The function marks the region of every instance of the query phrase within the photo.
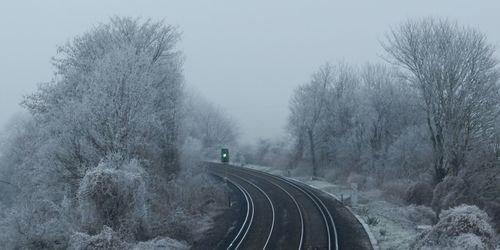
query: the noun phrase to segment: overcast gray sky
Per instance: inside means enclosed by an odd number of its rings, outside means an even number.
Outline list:
[[[288,101],[295,87],[307,81],[314,70],[327,61],[334,63],[340,60],[357,64],[380,61],[381,48],[379,43],[389,28],[409,18],[432,16],[442,16],[478,28],[489,36],[490,42],[498,45],[500,40],[500,1],[436,1],[432,0],[418,1],[334,1],[330,0],[302,1],[272,1],[268,0],[236,1],[187,1],[129,0],[44,1],[0,0],[0,126],[3,127],[13,114],[22,110],[19,104],[23,96],[36,90],[37,83],[50,80],[54,71],[49,59],[56,54],[56,45],[63,44],[101,22],[107,22],[110,16],[117,15],[161,19],[170,24],[177,25],[184,34],[179,46],[186,56],[185,73],[187,82],[208,99],[225,109],[240,125],[243,141],[252,141],[260,137],[276,137],[284,134],[288,109]]]

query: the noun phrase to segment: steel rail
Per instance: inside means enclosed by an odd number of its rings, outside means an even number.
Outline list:
[[[238,189],[244,195],[246,202],[247,206],[245,219],[237,234],[231,242],[227,248],[227,250],[230,250],[231,248],[237,241],[240,236],[243,238],[238,242],[238,243],[235,249],[237,249],[241,243],[248,232],[249,225],[248,226],[243,236],[242,237],[241,234],[246,226],[248,225],[246,224],[252,224],[249,221],[249,217],[252,216],[251,220],[253,220],[253,213],[250,216],[250,211],[251,203],[253,203],[253,201],[246,190],[246,189],[237,183],[227,178],[216,173],[212,173],[218,176],[226,180],[227,180]]]
[[[305,228],[304,218],[302,210],[300,207],[298,202],[292,194],[280,185],[274,182],[267,180],[270,184],[277,187],[283,191],[285,193],[286,193],[293,202],[295,205],[299,214],[301,225],[301,234],[298,249],[303,249],[304,234]],[[243,170],[243,172],[250,175],[254,176],[256,176],[251,174],[246,171]],[[241,172],[241,168],[236,170],[240,170]],[[255,177],[259,178],[259,176],[257,176]]]
[[[241,239],[235,248],[235,250],[237,250],[245,239],[250,229],[253,222],[254,217],[255,213],[255,208],[252,196],[250,194],[245,188],[243,188],[244,190],[247,194],[251,202],[252,206],[252,214],[249,222],[245,231],[245,232],[241,238]]]
[[[265,196],[269,203],[271,207],[272,213],[272,221],[271,225],[270,232],[267,238],[264,246],[263,249],[264,250],[266,249],[270,240],[274,229],[275,221],[275,208],[273,203],[271,199],[267,193],[261,188],[254,183],[234,174],[230,174],[230,175],[239,179],[253,186],[257,189]]]
[[[338,250],[338,238],[336,226],[332,216],[330,212],[322,200],[318,196],[301,186],[286,178],[255,170],[246,168],[245,170],[241,169],[242,171],[247,172],[252,172],[256,174],[264,175],[269,177],[286,183],[298,190],[302,192],[311,199],[322,215],[327,229],[328,237],[328,245],[329,243],[328,249],[332,249],[330,228],[331,226],[334,236],[334,243],[335,247],[334,249]]]

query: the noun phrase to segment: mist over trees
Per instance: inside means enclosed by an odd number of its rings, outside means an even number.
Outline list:
[[[200,156],[204,159],[213,159],[215,155],[219,155],[219,150],[224,147],[237,148],[238,137],[239,133],[237,124],[219,107],[211,103],[205,99],[198,93],[194,91],[188,91],[186,95],[185,102],[186,111],[185,124],[183,132],[183,137],[195,143],[199,144],[199,147],[203,149]]]
[[[429,19],[418,22],[409,22],[391,31],[384,46],[392,61],[402,69],[408,81],[417,88],[424,106],[425,117],[433,148],[433,154],[435,182],[439,184],[447,175],[456,176],[464,166],[467,152],[473,150],[482,144],[491,144],[494,132],[495,121],[499,111],[498,104],[498,81],[500,72],[497,66],[498,62],[494,55],[494,47],[487,42],[485,35],[471,28],[464,28],[439,19]]]
[[[397,138],[405,133],[414,133],[413,127],[418,125],[419,113],[416,109],[416,92],[404,85],[398,83],[398,76],[395,70],[379,65],[367,64],[360,69],[343,63],[335,65],[326,64],[313,74],[311,82],[298,87],[290,103],[289,130],[295,142],[294,154],[296,159],[311,159],[311,163],[317,159],[317,167],[324,170],[329,168],[346,169],[356,172],[365,171],[383,178],[387,177],[384,164],[379,163],[389,160],[389,152],[396,149],[390,146],[397,142]],[[411,171],[406,167],[398,171],[394,170],[393,176],[409,175]],[[312,150],[303,150],[308,147]]]
[[[491,216],[499,230],[500,226],[500,169],[498,161],[499,115],[500,107],[498,58],[494,57],[496,49],[480,31],[437,17],[407,21],[395,27],[388,32],[382,46],[386,52],[383,57],[387,63],[356,66],[344,62],[321,65],[308,82],[298,86],[290,100],[288,125],[290,149],[280,155],[290,155],[289,161],[276,160],[265,163],[286,168],[291,173],[305,173],[335,181],[356,182],[362,188],[375,184],[383,190],[387,190],[398,195],[409,204],[432,206],[436,213],[463,204],[477,205]],[[274,148],[277,142],[266,147]]]
[[[353,65],[346,62],[326,63],[313,72],[309,81],[297,87],[290,99],[286,138],[260,139],[254,147],[238,146],[238,128],[230,116],[195,92],[186,90],[183,75],[183,55],[176,47],[181,34],[176,27],[149,20],[115,17],[58,48],[53,64],[56,70],[53,80],[40,85],[38,90],[25,98],[22,104],[28,112],[13,119],[1,137],[0,153],[0,246],[10,249],[81,249],[104,247],[119,249],[154,249],[164,245],[179,249],[188,248],[203,216],[215,206],[225,203],[224,192],[201,168],[202,160],[213,158],[221,147],[229,147],[236,161],[278,166],[286,169],[289,174],[304,174],[337,182],[357,183],[360,189],[379,188],[396,196],[408,204],[423,205],[436,212],[435,226],[418,237],[412,247],[421,248],[470,243],[475,247],[492,248],[495,235],[487,220],[492,218],[498,232],[500,228],[500,116],[500,70],[495,48],[481,31],[438,18],[410,20],[391,29],[382,43],[386,63]]]
[[[219,187],[202,171],[193,171],[200,164],[195,160],[181,163],[180,158],[203,159],[196,154],[186,135],[199,139],[205,148],[216,143],[203,130],[205,125],[200,123],[189,128],[185,126],[203,106],[207,115],[213,114],[219,123],[215,125],[225,133],[230,120],[222,113],[199,104],[190,110],[186,104],[182,66],[182,53],[175,48],[180,36],[176,27],[149,20],[115,17],[105,24],[101,24],[59,48],[53,63],[57,71],[52,81],[41,85],[35,93],[26,97],[23,103],[30,114],[16,121],[5,134],[0,159],[0,176],[2,190],[11,190],[1,196],[0,232],[0,244],[6,248],[65,249],[69,246],[73,249],[83,249],[104,244],[111,248],[133,248],[137,241],[146,241],[141,248],[171,241],[168,236],[188,243],[178,243],[181,249],[193,239],[191,230],[197,226],[189,217],[202,213],[205,206],[221,201]],[[237,140],[234,132],[227,140]]]

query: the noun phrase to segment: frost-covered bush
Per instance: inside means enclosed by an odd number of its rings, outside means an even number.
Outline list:
[[[211,178],[207,173],[204,172],[196,174],[191,177],[179,176],[167,182],[163,188],[167,191],[165,195],[149,195],[148,202],[149,211],[146,222],[150,233],[148,238],[161,238],[165,236],[191,243],[201,236],[204,232],[203,228],[208,229],[206,223],[206,218],[213,215],[213,211],[219,208],[226,201],[225,197],[225,193],[220,184]]]
[[[151,233],[150,237],[163,237],[167,235],[173,238],[183,240],[187,242],[192,242],[194,237],[194,231],[196,231],[196,222],[192,218],[196,216],[205,215],[215,207],[225,202],[225,193],[220,184],[213,179],[205,170],[202,161],[205,149],[202,145],[201,141],[196,138],[188,137],[182,146],[180,156],[182,167],[179,174],[171,177],[168,181],[157,180],[156,176],[150,176],[150,189],[156,191],[152,193],[148,193],[148,198],[151,212],[146,219]]]
[[[132,247],[132,250],[157,250],[161,249],[178,250],[185,250],[189,249],[189,246],[183,242],[177,241],[170,238],[156,238],[146,242],[141,242]]]
[[[406,208],[407,214],[407,218],[412,222],[418,225],[430,225],[434,224],[436,216],[434,211],[430,207],[426,206],[418,205],[419,206],[411,205]]]
[[[19,233],[14,230],[13,230],[15,223],[13,216],[14,215],[13,210],[6,207],[1,204],[0,205],[0,233],[0,245],[4,247],[6,249],[14,249],[18,243],[18,239],[16,238],[20,237]]]
[[[381,188],[384,193],[388,198],[397,202],[399,202],[403,203],[404,200],[406,196],[406,191],[407,187],[412,183],[408,180],[401,179],[401,180],[390,181],[384,182],[381,186]]]
[[[432,163],[432,147],[428,140],[427,129],[425,126],[411,126],[404,129],[403,133],[388,147],[388,166],[383,173],[385,178],[412,178],[425,172]]]
[[[186,209],[192,213],[198,213],[203,212],[206,206],[212,203],[223,203],[224,199],[224,191],[218,183],[202,169],[198,169],[199,173],[192,172],[189,177],[183,175],[169,183],[170,188],[169,193],[171,204],[174,208],[178,206]]]
[[[247,155],[242,157],[249,163],[259,165],[267,166],[271,166],[277,168],[285,168],[289,166],[289,162],[292,158],[289,152],[291,151],[292,147],[290,141],[285,138],[279,140],[277,139],[259,139],[252,148],[248,146],[241,149],[241,155]]]
[[[206,205],[214,203],[222,203],[224,200],[224,191],[218,182],[215,181],[204,168],[206,166],[202,164],[203,150],[202,142],[194,138],[190,139],[185,141],[184,145],[182,146],[181,161],[182,170],[176,178],[167,183],[167,190],[169,202],[173,210],[175,210],[180,207],[187,210],[191,213],[199,213],[204,212]]]
[[[223,190],[215,191],[215,194],[212,194],[211,187],[202,182],[198,183],[194,183],[187,179],[179,177],[183,179],[175,179],[170,181],[167,185],[169,187],[168,191],[168,195],[161,200],[152,201],[152,210],[156,210],[148,215],[147,222],[150,232],[150,237],[162,237],[166,235],[170,237],[188,242],[192,242],[194,238],[194,231],[197,231],[196,222],[192,218],[196,216],[205,215],[213,208],[216,203],[221,204],[223,198],[216,197],[223,197]],[[195,179],[201,180],[197,176]],[[211,185],[216,185],[216,182]],[[194,186],[199,185],[199,187]]]
[[[205,148],[203,147],[202,143],[199,139],[192,137],[187,137],[184,142],[181,148],[180,156],[181,164],[183,165],[183,169],[190,171],[194,168],[199,168],[201,164],[204,159],[203,158],[207,153]]]
[[[373,177],[362,174],[356,173],[357,172],[352,172],[347,176],[346,183],[349,184],[357,184],[359,190],[368,190],[372,189],[376,187],[376,181]],[[328,177],[331,178],[333,177]]]
[[[121,235],[115,232],[111,228],[104,225],[100,233],[96,235],[89,235],[85,233],[77,232],[71,235],[68,248],[70,250],[105,250],[115,250],[130,249],[130,244],[126,242],[121,239]]]
[[[4,246],[12,246],[12,248],[31,249],[65,249],[70,232],[73,230],[73,226],[64,214],[62,207],[49,200],[34,198],[29,200],[29,202],[23,203],[9,210],[5,217],[0,223],[0,227],[7,229],[0,234],[0,244]]]
[[[145,182],[141,168],[137,161],[133,160],[124,164],[119,163],[111,161],[101,163],[98,167],[89,171],[82,180],[78,192],[79,208],[83,227],[91,233],[95,233],[105,225],[110,227],[125,236],[134,236],[138,238],[145,234],[144,221],[146,215],[145,192]]]
[[[433,189],[431,185],[427,183],[423,182],[418,182],[409,186],[406,192],[406,196],[405,201],[409,204],[421,205],[430,206],[432,201],[433,195]]]
[[[100,233],[96,235],[90,235],[81,232],[77,232],[71,235],[69,243],[68,250],[158,250],[162,249],[175,250],[185,250],[190,248],[186,243],[174,240],[167,237],[158,237],[148,241],[135,243],[129,243],[123,240],[120,234],[114,231],[110,227],[104,226],[103,227]]]
[[[335,169],[326,169],[325,168],[323,176],[325,180],[332,183],[336,183],[340,180],[338,172],[340,172]]]
[[[168,216],[161,216],[155,215],[151,217],[151,221],[149,223],[154,237],[160,237],[163,235],[167,235],[178,240],[182,240],[188,242],[192,242],[194,237],[195,224],[193,220],[194,215],[183,209],[179,207],[178,209],[172,208],[168,210]]]
[[[366,180],[366,176],[359,174],[355,172],[351,172],[347,178],[347,183],[350,184],[357,184],[359,189],[362,189]]]
[[[443,211],[441,218],[437,224],[417,237],[416,241],[412,245],[412,249],[494,249],[495,239],[495,232],[489,223],[490,219],[486,213],[475,206],[462,205],[451,209]]]
[[[448,176],[434,188],[432,203],[432,208],[439,213],[439,211],[462,204],[466,203],[470,203],[470,198],[467,192],[468,188],[465,182],[462,178],[453,176]]]

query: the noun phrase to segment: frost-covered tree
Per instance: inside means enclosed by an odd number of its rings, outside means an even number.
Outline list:
[[[430,18],[421,20],[411,20],[393,29],[387,36],[387,42],[383,45],[389,56],[391,62],[401,67],[406,73],[408,81],[419,90],[425,114],[425,119],[429,131],[433,149],[433,155],[436,183],[442,181],[446,175],[457,175],[464,165],[469,150],[476,145],[487,142],[491,136],[495,120],[498,114],[498,83],[499,73],[494,55],[495,50],[493,46],[487,42],[485,35],[474,29],[460,26],[443,19]]]
[[[305,142],[305,138],[307,138],[312,167],[312,175],[317,176],[316,147],[316,142],[315,135],[316,129],[326,110],[327,95],[327,91],[333,80],[333,69],[329,64],[325,64],[315,73],[314,73],[310,82],[306,84],[299,86],[296,90],[290,102],[289,131],[298,138],[299,155],[301,153]]]
[[[96,166],[104,156],[115,153],[149,160],[152,165],[166,173],[174,171],[176,167],[176,150],[181,108],[182,86],[181,59],[174,47],[178,39],[178,34],[174,27],[150,21],[141,23],[133,18],[111,18],[111,23],[100,25],[90,32],[59,48],[59,56],[55,59],[54,64],[58,70],[56,77],[53,81],[40,87],[39,91],[27,97],[24,103],[34,116],[39,126],[44,126],[49,136],[54,163],[64,170],[67,178],[77,180],[82,178],[88,168]]]
[[[187,95],[185,102],[184,128],[182,130],[183,137],[199,140],[205,152],[203,152],[204,157],[213,158],[217,155],[221,147],[229,147],[234,148],[238,139],[238,127],[232,118],[219,107],[211,103],[199,94],[191,90]]]
[[[371,174],[376,174],[382,178],[395,176],[387,174],[390,172],[402,175],[402,171],[392,171],[402,166],[399,162],[392,164],[390,159],[394,159],[390,153],[391,146],[409,126],[415,126],[419,124],[421,114],[416,108],[417,93],[402,83],[397,71],[378,65],[368,64],[360,69],[348,65],[343,62],[334,67],[326,65],[313,77],[313,81],[298,88],[291,100],[288,127],[296,143],[296,157],[292,161],[299,162],[303,155],[308,156],[324,168],[331,167],[343,169],[356,172],[365,171]],[[308,143],[312,142],[312,150],[304,151]],[[314,79],[325,79],[320,81]]]
[[[175,28],[162,23],[129,18],[116,17],[106,24],[99,25],[87,33],[60,47],[54,63],[57,70],[54,80],[40,86],[39,90],[26,98],[23,104],[32,114],[26,119],[20,120],[2,142],[2,152],[0,156],[0,180],[15,189],[15,202],[6,209],[15,216],[0,217],[0,227],[10,229],[13,239],[6,242],[2,236],[0,243],[12,243],[15,248],[45,247],[52,249],[64,248],[74,231],[96,234],[105,224],[128,241],[140,240],[165,235],[166,231],[161,228],[148,226],[155,222],[161,223],[167,217],[172,218],[172,222],[165,226],[182,224],[179,218],[171,215],[176,196],[171,193],[172,181],[179,171],[180,127],[184,121],[182,63],[181,55],[175,48],[179,35]],[[215,186],[209,181],[198,185],[203,190],[209,185]],[[164,201],[171,196],[170,205]],[[187,186],[195,183],[183,181]],[[190,188],[183,192],[188,196]],[[112,157],[119,155],[119,161]],[[200,202],[210,198],[204,197]]]
[[[350,128],[353,115],[354,95],[358,81],[353,69],[345,63],[339,63],[336,67],[326,64],[320,67],[318,71],[312,75],[311,81],[298,87],[291,98],[289,108],[290,112],[288,120],[288,130],[296,142],[295,156],[292,161],[292,165],[297,163],[305,155],[309,156],[311,162],[313,175],[318,175],[318,158],[321,163],[334,156],[332,153],[335,149],[330,145],[332,137],[340,133],[343,133]]]
[[[91,170],[87,172],[80,184],[78,192],[79,210],[83,226],[88,233],[96,234],[105,225],[110,227],[128,239],[142,239],[147,231],[145,224],[147,215],[144,172],[137,161],[125,162],[120,162],[122,157],[112,156],[112,159],[107,159]]]
[[[360,105],[356,108],[365,110],[358,119],[362,120],[368,135],[370,153],[369,168],[371,172],[377,173],[378,177],[383,179],[392,168],[397,171],[397,164],[387,166],[390,155],[390,146],[405,132],[406,128],[411,127],[418,124],[420,114],[416,108],[416,96],[415,91],[404,85],[396,70],[388,68],[379,64],[367,64],[362,68],[360,73],[361,77],[360,100]]]

